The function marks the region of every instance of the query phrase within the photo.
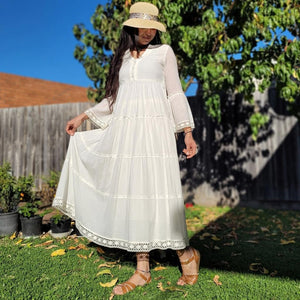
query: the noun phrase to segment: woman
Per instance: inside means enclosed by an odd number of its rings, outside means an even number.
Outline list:
[[[72,136],[53,205],[76,220],[76,226],[83,235],[99,245],[124,249],[128,251],[136,252],[137,268],[133,276],[126,282],[115,287],[112,293],[122,295],[138,286],[142,286],[151,281],[149,265],[149,252],[154,249],[176,249],[181,263],[183,274],[178,281],[178,285],[193,284],[197,282],[200,259],[200,253],[188,245],[187,235],[178,161],[174,132],[184,132],[186,147],[183,151],[189,159],[196,154],[196,144],[192,135],[194,124],[189,105],[180,84],[175,56],[170,46],[161,44],[158,31],[165,31],[164,25],[157,21],[158,9],[153,4],[139,2],[131,6],[129,20],[124,22],[119,45],[112,61],[106,87],[106,97],[98,104],[68,122],[66,128],[67,133]],[[96,130],[75,133],[82,122],[88,118],[101,128]]]

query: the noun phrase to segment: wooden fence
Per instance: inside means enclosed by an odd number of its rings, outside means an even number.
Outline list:
[[[227,205],[234,206],[239,204],[246,206],[291,209],[300,209],[300,127],[297,118],[289,114],[282,100],[279,101],[275,88],[271,88],[264,93],[255,92],[254,96],[257,107],[263,113],[269,115],[269,121],[261,131],[256,142],[252,139],[249,119],[253,109],[245,104],[241,95],[222,95],[221,99],[222,113],[222,119],[220,123],[215,122],[207,116],[201,97],[189,98],[196,124],[195,138],[199,145],[199,152],[197,156],[189,161],[181,160],[181,166],[183,187],[185,198],[198,204],[207,205]],[[179,150],[183,147],[182,138],[179,142]]]
[[[1,144],[0,159],[0,163],[7,162],[11,163],[13,172],[15,176],[34,174],[36,177],[36,186],[41,188],[42,176],[48,176],[51,170],[60,170],[66,153],[69,138],[65,131],[66,122],[92,105],[86,102],[84,103],[75,103],[35,106],[31,106],[11,108],[0,109],[0,138]],[[79,129],[84,130],[90,129],[91,125],[88,121]]]
[[[240,204],[251,206],[268,207],[293,208],[300,209],[300,130],[299,123],[295,117],[289,115],[284,107],[278,107],[278,99],[273,88],[264,94],[256,93],[255,97],[258,107],[270,117],[269,123],[263,128],[257,141],[253,141],[249,124],[251,109],[243,103],[243,99],[239,95],[222,95],[222,123],[216,123],[207,116],[201,97],[193,97],[189,98],[196,125],[194,135],[199,147],[199,154],[190,160],[185,160],[181,154],[180,159],[184,197],[186,201],[191,201],[203,205],[229,205],[234,206]],[[69,138],[64,129],[67,121],[88,108],[92,104],[86,103],[64,104],[0,109],[0,138],[1,144],[0,163],[7,161],[11,163],[15,176],[32,174],[36,175],[36,184],[39,188],[42,182],[41,175],[49,175],[50,170],[61,170],[68,144]],[[183,141],[181,136],[178,141],[178,155],[183,147]],[[81,130],[91,129],[91,124],[87,121]]]

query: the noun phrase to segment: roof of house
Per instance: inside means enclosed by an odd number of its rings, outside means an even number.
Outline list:
[[[42,105],[49,104],[80,102],[84,102],[88,101],[87,94],[87,88],[45,80],[10,74],[0,72],[0,108],[4,108],[24,106]]]

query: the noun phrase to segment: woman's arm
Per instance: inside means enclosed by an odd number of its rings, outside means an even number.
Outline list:
[[[184,129],[184,133],[185,137],[184,140],[186,147],[183,151],[186,155],[188,159],[193,157],[193,156],[197,154],[197,147],[196,143],[193,138],[192,132],[192,128],[190,127],[185,127]]]
[[[66,132],[70,135],[73,136],[75,133],[77,129],[82,123],[83,121],[88,119],[89,118],[86,113],[82,113],[71,120],[67,122],[66,128]]]
[[[175,55],[171,47],[169,47],[166,54],[165,69],[165,79],[167,92],[171,107],[175,125],[176,132],[184,132],[185,137],[184,140],[186,147],[183,151],[186,155],[188,159],[193,157],[197,152],[197,146],[193,138],[192,131],[194,127],[194,123],[192,114],[186,97],[184,94],[179,77],[177,63]]]

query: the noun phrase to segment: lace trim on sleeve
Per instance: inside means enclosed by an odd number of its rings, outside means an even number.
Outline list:
[[[177,133],[183,132],[185,130],[182,130],[186,127],[191,127],[193,130],[195,127],[194,122],[189,121],[185,121],[183,122],[178,123],[180,124],[176,124],[175,129]]]
[[[103,129],[107,128],[109,124],[102,119],[99,119],[94,112],[90,109],[89,109],[85,111],[86,116],[87,115],[94,125],[102,129]]]

